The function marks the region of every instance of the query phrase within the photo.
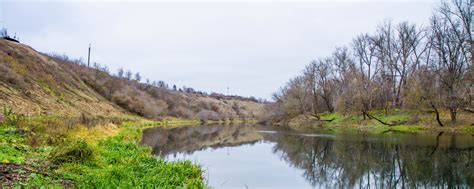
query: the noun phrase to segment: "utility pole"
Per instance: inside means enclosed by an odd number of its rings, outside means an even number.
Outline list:
[[[91,48],[91,44],[89,43],[88,53],[88,57],[87,66],[90,67],[90,58]]]
[[[230,89],[231,88],[227,87],[227,95],[230,96]]]

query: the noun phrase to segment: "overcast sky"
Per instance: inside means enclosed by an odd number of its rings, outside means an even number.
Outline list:
[[[226,93],[229,86],[231,94],[268,98],[290,78],[298,74],[311,60],[330,55],[336,46],[349,45],[353,37],[363,32],[374,32],[376,26],[388,18],[397,22],[406,20],[422,25],[426,25],[434,7],[438,6],[439,0],[407,1],[390,1],[386,0],[368,1],[348,1],[338,2],[330,1],[297,3],[281,2],[262,2],[255,3],[233,2],[222,3],[210,2],[205,3],[187,2],[172,3],[160,2],[97,2],[63,1],[45,2],[17,0],[0,0],[0,15],[1,25],[8,28],[10,33],[17,33],[21,42],[30,46],[41,52],[51,52],[64,53],[74,58],[87,57],[88,42],[92,43],[92,61],[108,66],[115,74],[118,68],[129,69],[134,72],[140,72],[143,77],[152,80],[163,80],[171,85],[192,87],[199,90]]]

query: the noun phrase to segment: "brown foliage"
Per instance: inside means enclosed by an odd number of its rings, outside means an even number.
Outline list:
[[[345,47],[336,49],[332,56],[314,61],[309,64],[301,75],[292,79],[274,95],[275,103],[268,106],[266,112],[270,112],[264,120],[283,120],[310,113],[318,117],[319,113],[327,111],[331,112],[335,110],[342,112],[353,111],[363,113],[364,117],[374,118],[368,112],[373,109],[397,109],[402,108],[411,109],[430,108],[438,112],[438,107],[449,110],[452,123],[456,122],[457,110],[472,108],[473,79],[472,75],[472,39],[470,28],[473,2],[466,0],[454,0],[450,2],[444,2],[432,17],[430,26],[422,28],[408,22],[404,22],[394,25],[390,21],[378,26],[376,34],[361,34],[354,38],[351,45],[352,51]]]

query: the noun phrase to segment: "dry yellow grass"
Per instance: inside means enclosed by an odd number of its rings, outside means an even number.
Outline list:
[[[83,125],[78,125],[73,128],[75,129],[70,130],[67,137],[71,137],[71,138],[84,140],[91,144],[95,143],[101,139],[106,139],[104,138],[115,136],[119,131],[119,129],[117,125],[110,123],[108,124],[102,125],[98,125],[94,127],[91,128]]]
[[[0,77],[0,107],[11,107],[17,114],[32,115],[45,114],[67,116],[77,116],[82,114],[93,115],[91,116],[99,115],[116,116],[123,115],[125,111],[113,104],[89,87],[83,84],[79,77],[69,70],[65,70],[56,63],[28,46],[11,42],[4,40],[0,40],[0,65],[9,70],[8,72],[11,76]],[[17,83],[13,83],[4,77],[13,77]],[[1,74],[7,74],[2,72]]]

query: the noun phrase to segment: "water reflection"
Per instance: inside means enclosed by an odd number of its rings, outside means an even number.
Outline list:
[[[423,135],[393,135],[369,136],[350,134],[329,135],[310,132],[301,133],[289,130],[285,130],[260,126],[244,126],[233,125],[229,126],[216,126],[184,127],[167,130],[158,128],[144,130],[142,143],[151,146],[155,154],[165,156],[178,153],[194,154],[193,152],[232,146],[239,146],[243,148],[252,148],[252,145],[239,145],[264,141],[273,145],[268,146],[273,154],[279,157],[279,161],[285,162],[295,169],[300,170],[309,187],[328,188],[368,188],[372,187],[383,188],[428,187],[469,188],[474,186],[474,164],[473,159],[474,137],[439,133]],[[261,156],[251,157],[255,154],[242,154],[258,160]],[[269,166],[269,174],[278,174],[278,171],[273,172]],[[259,182],[273,182],[263,179]]]
[[[192,153],[196,151],[208,148],[218,148],[235,146],[252,143],[256,142],[263,139],[263,135],[257,131],[264,128],[262,126],[248,125],[228,125],[224,126],[218,125],[203,125],[201,126],[192,126],[167,129],[159,127],[146,129],[143,131],[143,135],[141,143],[152,147],[152,153],[156,155],[161,155],[165,156],[170,154],[181,153]]]
[[[332,187],[357,187],[368,188],[373,185],[379,188],[408,187],[431,187],[435,186],[452,187],[464,187],[473,186],[474,177],[473,172],[473,160],[474,154],[472,150],[473,140],[470,136],[413,136],[398,136],[369,138],[361,136],[340,136],[336,139],[313,137],[296,137],[283,135],[278,137],[273,137],[275,144],[274,151],[289,163],[298,168],[305,170],[304,176],[313,186]],[[343,140],[350,137],[350,140]]]

